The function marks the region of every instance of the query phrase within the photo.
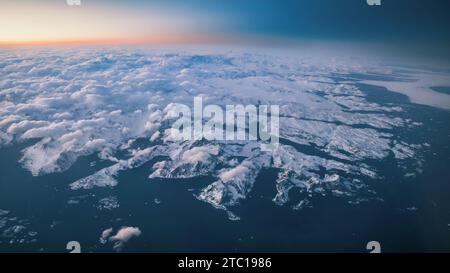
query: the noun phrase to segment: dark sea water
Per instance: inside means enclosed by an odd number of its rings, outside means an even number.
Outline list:
[[[433,90],[441,93],[448,94],[450,95],[450,87],[445,87],[440,86],[436,87],[432,87]]]
[[[99,160],[96,155],[80,158],[67,172],[34,177],[18,163],[26,143],[3,147],[0,151],[0,209],[9,211],[5,226],[0,229],[0,252],[68,252],[65,245],[70,241],[79,241],[83,252],[113,252],[111,244],[100,244],[99,239],[103,230],[111,227],[136,226],[142,231],[142,235],[129,241],[122,252],[349,252],[368,252],[365,245],[370,241],[380,241],[383,252],[450,251],[450,112],[426,106],[411,104],[405,96],[380,87],[358,84],[371,101],[382,103],[394,103],[403,107],[405,112],[392,114],[424,123],[420,128],[404,128],[394,133],[414,143],[429,143],[430,147],[423,150],[420,155],[423,159],[422,172],[415,177],[405,177],[392,157],[376,163],[383,179],[364,181],[373,187],[384,202],[375,201],[352,205],[340,199],[327,196],[315,201],[312,209],[293,210],[291,203],[278,207],[272,200],[276,193],[275,184],[276,170],[264,170],[259,176],[250,195],[232,211],[242,219],[238,221],[228,220],[226,213],[196,199],[194,195],[202,188],[214,180],[210,177],[180,180],[161,180],[148,178],[153,161],[138,168],[120,173],[117,187],[74,191],[69,188],[69,184],[111,164],[105,161],[93,165],[89,163]],[[17,238],[28,238],[23,242],[11,241],[12,237],[2,236],[6,228],[20,222],[27,230],[17,234]],[[121,207],[110,210],[97,209],[99,199],[115,195]],[[78,204],[68,204],[70,199],[78,200]]]

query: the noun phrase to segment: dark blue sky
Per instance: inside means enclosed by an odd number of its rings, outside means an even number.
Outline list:
[[[171,7],[179,7],[200,13],[216,16],[227,16],[229,24],[224,24],[220,30],[225,33],[267,35],[307,38],[332,39],[350,39],[365,40],[381,39],[410,40],[426,40],[426,42],[435,42],[450,41],[450,0],[382,0],[382,6],[368,6],[365,0],[235,0],[157,0],[155,1],[140,1]]]

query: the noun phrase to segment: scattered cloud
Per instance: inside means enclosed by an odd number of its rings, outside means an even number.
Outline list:
[[[134,237],[139,237],[142,233],[140,229],[136,227],[122,227],[115,235],[111,235],[113,234],[113,228],[110,228],[103,231],[101,235],[100,242],[104,244],[108,242],[114,243],[113,244],[113,249],[118,252],[122,251],[123,248],[128,241]]]

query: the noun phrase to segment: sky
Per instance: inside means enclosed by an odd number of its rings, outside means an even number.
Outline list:
[[[425,1],[421,0],[382,0],[382,6],[369,6],[365,0],[205,0],[130,0],[126,1],[112,0],[81,0],[81,6],[69,6],[65,0],[0,0],[0,44],[64,42],[171,42],[210,42],[244,40],[301,39],[337,40],[375,42],[396,42],[450,45],[450,18],[447,13],[450,8],[450,1],[442,0]]]

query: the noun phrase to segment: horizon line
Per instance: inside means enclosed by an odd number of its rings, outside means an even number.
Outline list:
[[[228,36],[194,35],[183,36],[177,35],[166,35],[168,36],[163,36],[139,38],[86,38],[60,39],[33,40],[13,41],[4,41],[0,40],[0,47],[32,46],[42,46],[65,45],[130,45],[137,44],[135,45],[144,44],[185,44],[208,43],[214,44],[219,43],[247,42],[252,39],[245,39],[236,36],[232,37]]]
[[[177,35],[151,36],[139,38],[118,37],[90,38],[56,39],[34,40],[8,41],[2,41],[0,38],[0,47],[40,46],[91,45],[145,45],[178,44],[235,44],[248,45],[252,44],[261,45],[289,45],[301,43],[309,41],[310,42],[321,40],[319,39],[292,38],[279,36],[249,35],[222,34],[220,35]]]

